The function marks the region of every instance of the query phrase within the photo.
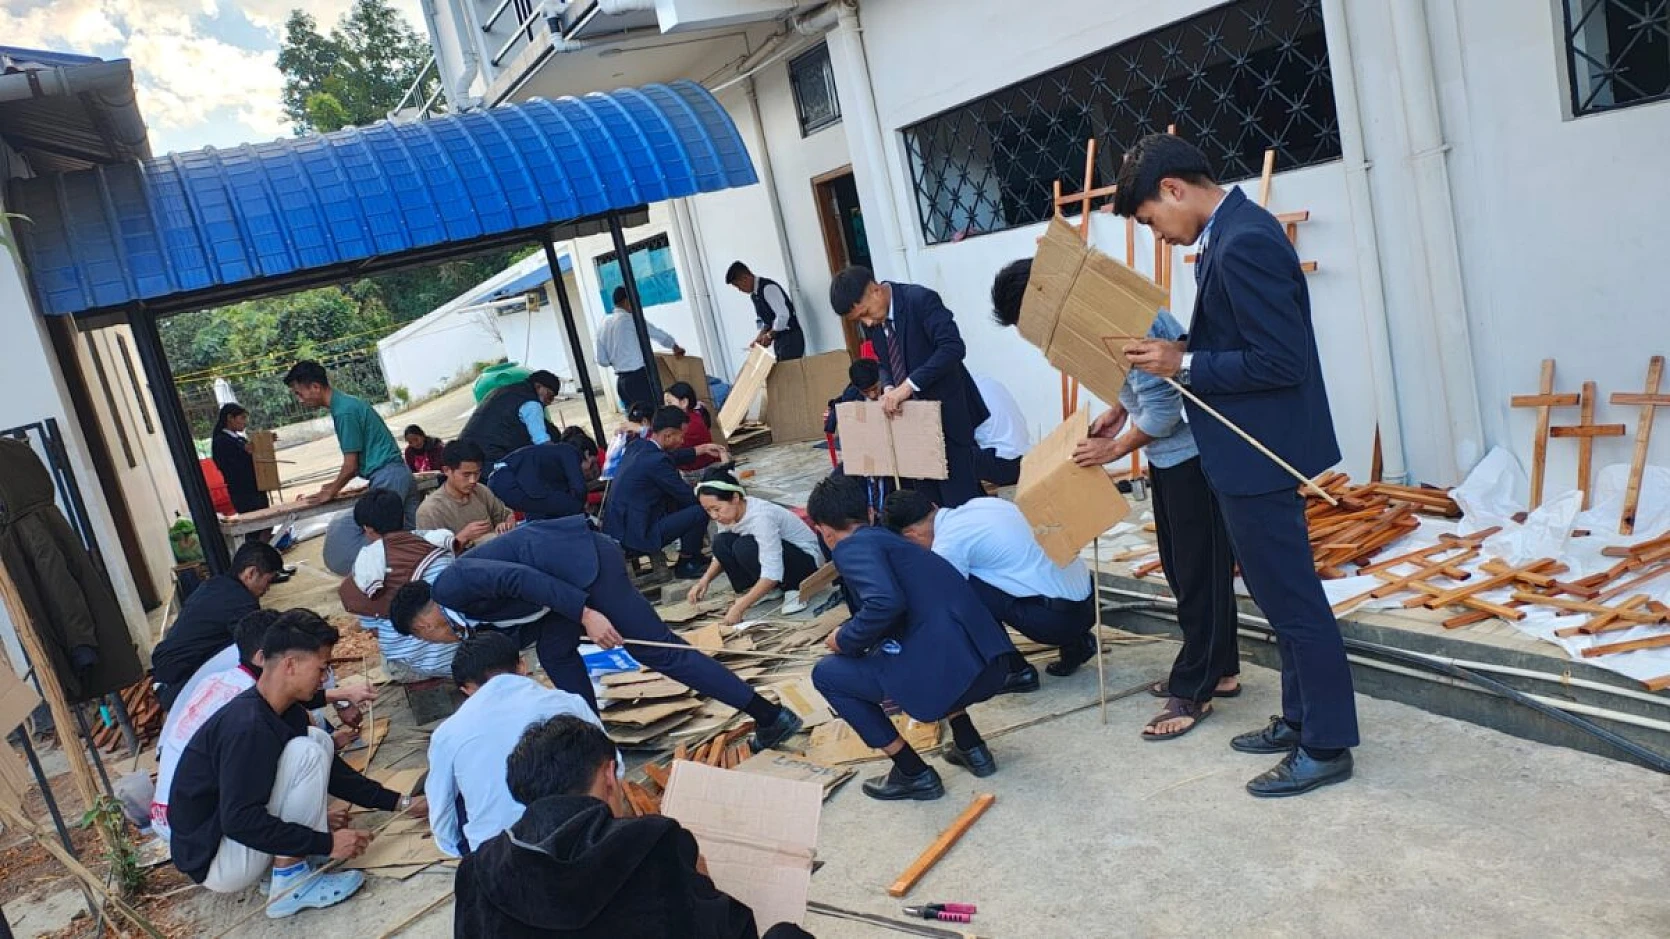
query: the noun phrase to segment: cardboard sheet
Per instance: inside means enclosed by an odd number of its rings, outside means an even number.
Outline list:
[[[32,777],[23,757],[8,743],[0,740],[0,804],[11,811],[21,813],[32,781]]]
[[[41,702],[41,698],[34,688],[17,676],[8,664],[0,660],[0,737],[8,734],[25,720]]]
[[[809,674],[782,683],[764,686],[775,692],[780,703],[801,718],[805,727],[809,729],[834,720],[834,714],[828,703],[812,684]]]
[[[817,784],[824,790],[825,798],[843,783],[857,773],[854,768],[827,765],[808,758],[778,751],[770,751],[754,755],[736,766],[736,771]]]
[[[1018,326],[1021,335],[1042,351],[1054,367],[1076,378],[1103,402],[1115,401],[1129,369],[1120,350],[1131,339],[1145,337],[1159,309],[1169,304],[1167,294],[1149,278],[1084,243],[1072,226],[1058,216],[1052,221],[1036,252]]]
[[[403,795],[412,795],[416,786],[426,775],[427,769],[421,766],[395,770],[391,769],[374,772],[370,777],[385,787]]]
[[[762,932],[778,922],[804,922],[824,789],[818,784],[714,768],[689,761],[675,761],[662,803],[662,814],[675,819],[695,835],[715,886],[751,907]]]
[[[807,757],[821,763],[835,765],[885,759],[883,754],[865,744],[845,721],[838,719],[812,730],[810,745],[805,753]],[[892,717],[892,722],[909,745],[920,752],[939,746],[940,722],[918,722],[900,713]]]
[[[430,830],[426,827],[399,832],[385,831],[374,838],[364,853],[343,865],[349,868],[367,870],[379,868],[416,866],[420,870],[423,866],[447,859],[447,855],[436,846]]]
[[[691,691],[687,686],[673,679],[667,678],[657,678],[651,681],[630,683],[625,685],[605,686],[599,698],[618,701],[636,701],[682,697]]]
[[[803,580],[799,589],[802,599],[809,601],[833,585],[838,573],[832,562],[826,562]]]
[[[776,362],[774,356],[762,347],[754,346],[739,372],[726,401],[725,407],[719,412],[718,423],[723,434],[727,439],[732,437],[747,417],[759,395],[765,390],[768,376]]]
[[[249,449],[254,465],[256,477],[256,488],[262,492],[275,492],[281,489],[282,484],[275,452],[276,448],[276,436],[272,431],[262,430],[248,432]]]
[[[608,708],[602,711],[601,716],[605,723],[615,725],[624,724],[642,728],[649,727],[667,718],[699,709],[702,705],[700,701],[693,698],[680,699]]]
[[[1038,542],[1056,565],[1069,564],[1087,544],[1131,513],[1130,506],[1102,467],[1087,468],[1078,466],[1070,459],[1077,444],[1088,437],[1088,412],[1081,408],[1023,457],[1015,503],[1030,522]]]
[[[357,771],[363,774],[389,731],[389,717],[376,717],[374,726],[363,725],[360,729],[360,741],[366,745],[362,747],[357,743],[348,751],[342,754],[343,761]]]
[[[712,623],[699,628],[680,632],[677,634],[692,646],[705,651],[714,652],[721,650],[725,644],[725,639],[723,631],[719,623]]]
[[[705,363],[700,357],[687,354],[681,357],[675,356],[668,353],[656,353],[658,373],[663,391],[678,381],[688,382],[697,393],[698,399],[711,410],[716,410],[706,376]]]
[[[840,350],[775,364],[769,374],[766,386],[765,422],[771,428],[773,444],[823,440],[824,413],[830,400],[839,396],[848,383],[849,352]]]
[[[837,408],[841,439],[841,453],[845,471],[850,475],[915,479],[942,480],[948,477],[940,403],[936,401],[906,401],[898,418],[886,418],[881,402],[843,402]]]

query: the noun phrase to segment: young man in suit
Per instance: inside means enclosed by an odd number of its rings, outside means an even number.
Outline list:
[[[708,561],[701,552],[709,521],[693,491],[678,472],[675,459],[681,448],[688,416],[680,407],[666,406],[655,410],[649,437],[636,444],[630,444],[608,492],[603,513],[603,530],[630,551],[646,554],[660,551],[675,541],[681,546],[674,574],[680,579],[695,580],[705,571]],[[715,445],[707,444],[691,452],[724,452]]]
[[[596,710],[593,688],[577,646],[584,638],[607,650],[623,646],[623,638],[682,645],[631,581],[620,547],[606,536],[591,531],[585,518],[577,516],[526,524],[458,558],[434,583],[410,582],[393,599],[389,616],[398,631],[432,642],[456,642],[480,626],[519,636],[521,647],[535,642],[542,668],[555,687],[583,697]],[[627,650],[641,663],[753,717],[757,726],[752,745],[757,752],[776,745],[800,730],[803,722],[791,711],[766,700],[715,660],[692,648],[676,649],[634,645]]]
[[[1215,183],[1207,157],[1194,146],[1172,135],[1155,134],[1138,141],[1120,170],[1114,209],[1177,245],[1199,244],[1198,293],[1190,331],[1182,340],[1147,339],[1124,347],[1133,368],[1178,381],[1308,477],[1339,461],[1312,321],[1305,276],[1279,222],[1236,189],[1226,191]],[[1253,796],[1293,796],[1351,777],[1351,748],[1359,743],[1351,676],[1339,628],[1313,566],[1302,499],[1292,477],[1191,402],[1186,405],[1207,480],[1216,499],[1245,582],[1274,629],[1282,662],[1283,713],[1262,730],[1235,737],[1231,745],[1242,752],[1286,754],[1276,768],[1247,783]]]
[[[881,364],[884,392],[880,399],[889,415],[896,415],[910,398],[940,401],[948,471],[947,480],[915,480],[912,485],[937,504],[952,508],[982,494],[976,462],[975,428],[990,416],[973,380],[963,364],[966,349],[952,315],[935,291],[913,284],[876,281],[870,269],[854,265],[835,275],[830,288],[830,304],[839,315],[861,326],[874,345]]]
[[[883,527],[870,525],[870,508],[861,482],[848,476],[830,476],[815,486],[806,506],[813,525],[828,546],[841,577],[851,618],[825,640],[831,653],[813,666],[813,685],[866,744],[887,754],[894,763],[891,773],[865,781],[864,794],[879,800],[932,800],[945,794],[941,778],[899,734],[882,706],[889,699],[911,717],[924,721],[948,720],[954,737],[945,759],[983,778],[997,771],[996,762],[965,710],[1002,690],[1015,648],[963,577],[948,561]]]

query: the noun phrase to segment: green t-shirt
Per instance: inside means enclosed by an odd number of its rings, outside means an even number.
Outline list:
[[[388,464],[400,462],[403,458],[387,425],[372,407],[363,400],[343,392],[333,390],[329,408],[340,449],[344,453],[360,453],[359,476],[368,479],[372,473]]]

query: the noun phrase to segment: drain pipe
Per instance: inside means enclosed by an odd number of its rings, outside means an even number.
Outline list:
[[[1344,0],[1323,0],[1323,17],[1340,134],[1363,319],[1368,348],[1368,364],[1381,443],[1384,480],[1400,485],[1408,480],[1395,372],[1393,367],[1374,206],[1370,190],[1362,119],[1355,77],[1355,68]]]
[[[688,198],[670,200],[673,238],[680,260],[689,278],[693,313],[708,370],[715,374],[734,375],[736,371],[724,342],[724,332],[718,323],[709,281],[706,257],[694,225]]]
[[[880,278],[909,280],[911,276],[910,256],[905,242],[884,142],[885,138],[877,110],[856,1],[844,0],[837,7],[837,23],[828,40],[843,111],[843,122],[854,144],[854,175],[861,194],[861,204],[871,207],[865,214],[866,226],[875,221],[871,241],[873,246],[879,241],[886,253],[872,250],[872,258],[883,262],[875,273]]]
[[[1452,477],[1439,482],[1457,482],[1484,454],[1482,420],[1462,277],[1451,187],[1445,162],[1449,147],[1444,138],[1433,70],[1433,60],[1424,0],[1392,0],[1390,7],[1399,81],[1409,140],[1408,160],[1414,179],[1414,193],[1426,279],[1430,286],[1432,302],[1425,312],[1429,334],[1435,337],[1451,441]]]

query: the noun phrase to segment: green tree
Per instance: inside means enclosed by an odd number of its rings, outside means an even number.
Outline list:
[[[297,9],[287,21],[277,65],[284,77],[284,110],[298,133],[325,132],[372,123],[393,111],[431,58],[430,46],[386,0],[358,0],[327,36],[320,33],[316,19]]]

